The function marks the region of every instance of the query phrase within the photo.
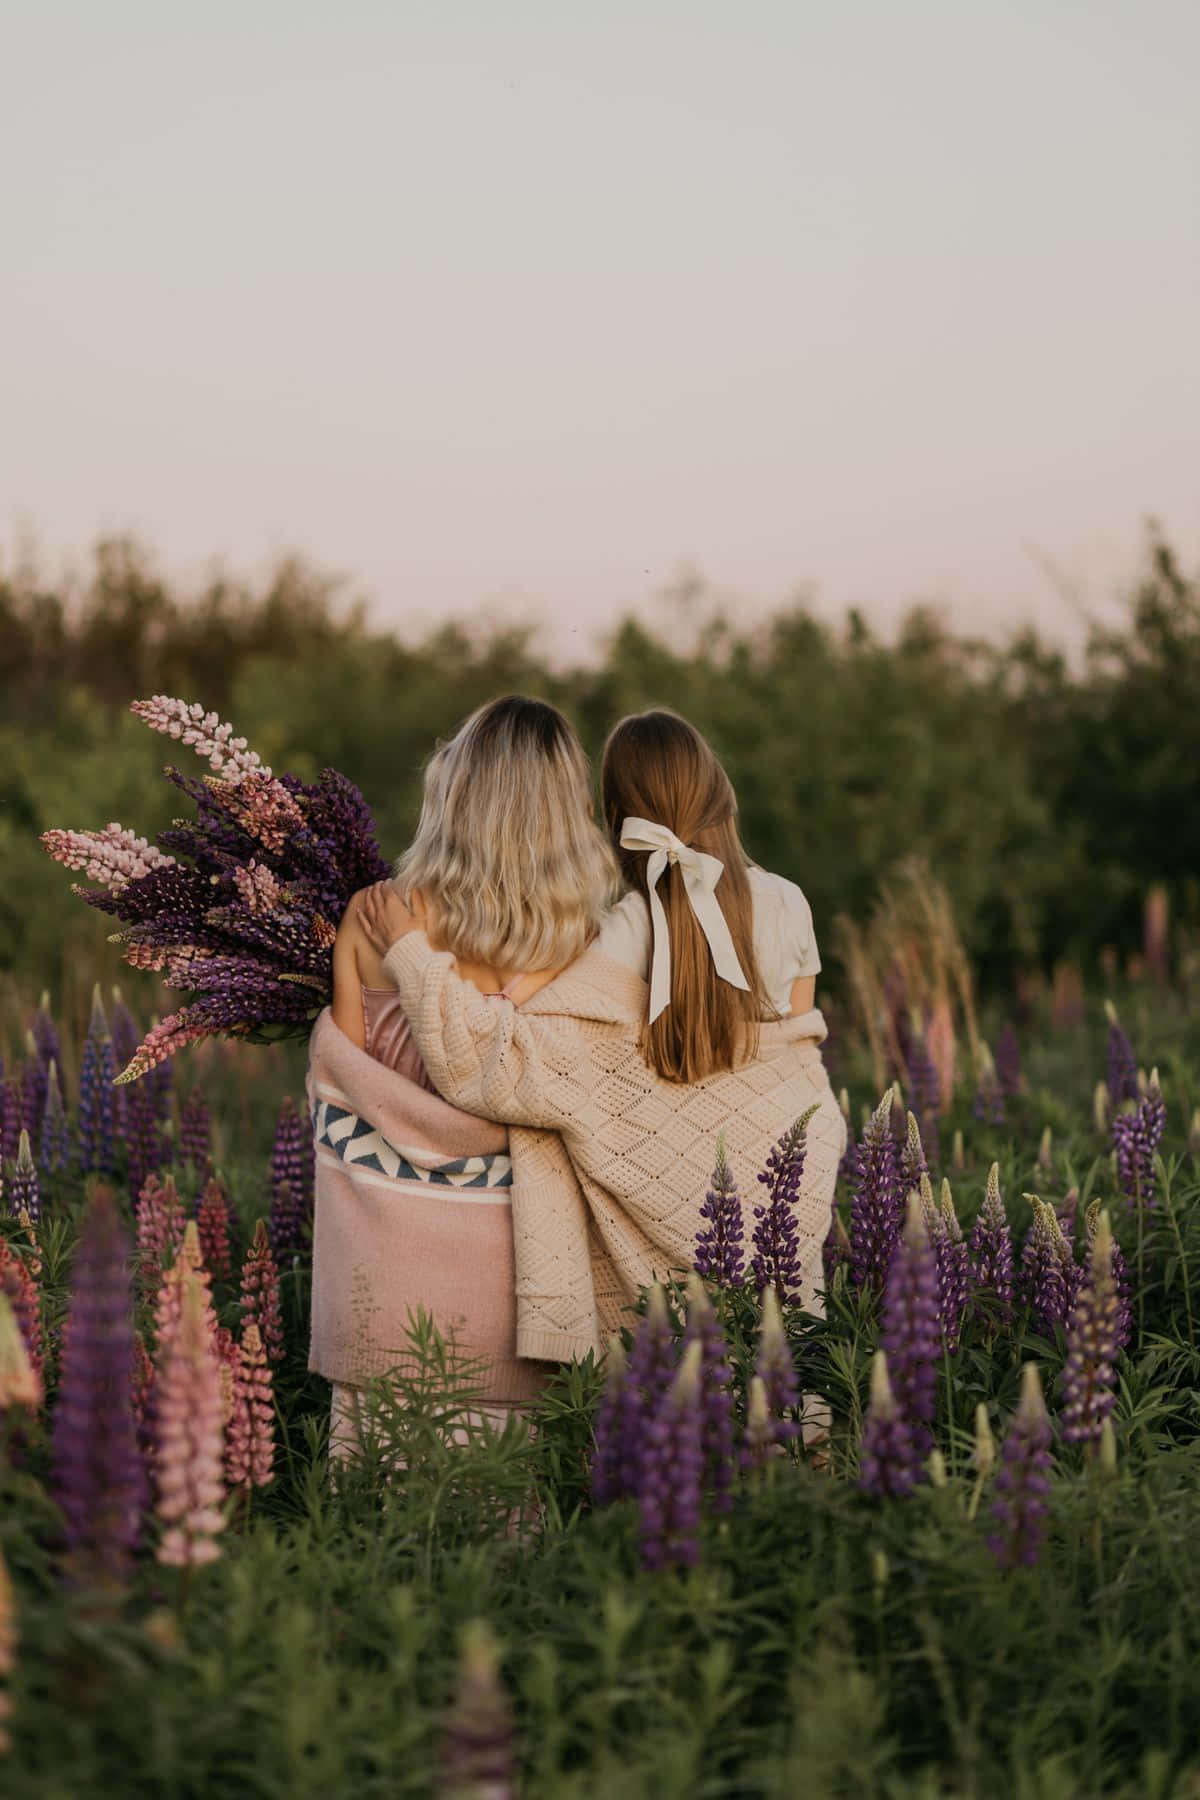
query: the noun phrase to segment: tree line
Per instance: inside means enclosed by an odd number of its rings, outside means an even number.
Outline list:
[[[222,576],[192,595],[175,592],[131,542],[101,543],[85,580],[71,592],[22,565],[0,579],[0,963],[28,987],[58,983],[81,960],[104,965],[103,922],[70,895],[67,875],[43,856],[37,835],[49,826],[98,827],[115,818],[150,835],[168,822],[179,796],[160,777],[168,746],[127,714],[130,699],[168,691],[226,715],[274,767],[308,775],[332,764],[359,783],[375,813],[385,854],[399,853],[415,826],[425,757],[475,704],[513,688],[553,699],[572,717],[593,756],[616,717],[656,703],[676,707],[711,738],[738,790],[745,842],[753,858],[798,880],[811,899],[830,976],[836,982],[834,917],[866,918],[879,884],[903,858],[919,853],[951,893],[965,943],[985,985],[1002,983],[1016,968],[1137,949],[1146,890],[1163,883],[1176,921],[1200,925],[1200,580],[1183,572],[1169,545],[1152,531],[1119,627],[1094,631],[1077,668],[1031,630],[1002,646],[954,635],[929,610],[914,610],[887,643],[855,612],[835,627],[796,607],[750,630],[714,611],[686,646],[628,616],[594,666],[549,667],[529,631],[450,625],[414,641],[373,628],[363,607],[344,608],[334,586],[294,560],[283,564],[259,590]]]

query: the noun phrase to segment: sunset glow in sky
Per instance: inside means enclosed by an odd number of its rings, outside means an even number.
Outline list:
[[[481,606],[543,619],[559,653],[583,652],[606,618],[641,609],[688,564],[753,611],[810,588],[823,614],[859,604],[885,630],[913,600],[943,601],[957,626],[999,631],[1029,617],[1066,638],[1080,629],[1064,589],[1101,612],[1136,563],[1143,519],[1157,514],[1188,564],[1200,557],[1200,7],[1187,0],[848,0],[838,7],[790,1],[345,0],[338,6],[259,0],[165,7],[146,0],[9,0],[0,63],[3,391],[0,395],[0,543],[7,558],[31,531],[48,569],[77,564],[100,532],[133,531],[172,575],[194,581],[216,560],[249,577],[294,548],[368,598],[375,621],[413,629]]]

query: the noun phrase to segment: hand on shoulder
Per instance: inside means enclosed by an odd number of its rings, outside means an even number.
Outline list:
[[[427,909],[423,896],[415,888],[407,899],[390,879],[367,887],[354,896],[346,917],[353,915],[367,944],[381,957],[399,939],[413,931],[426,929]]]

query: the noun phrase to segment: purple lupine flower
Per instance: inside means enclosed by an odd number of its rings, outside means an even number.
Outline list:
[[[1107,1085],[1104,1081],[1098,1081],[1093,1089],[1093,1126],[1097,1135],[1106,1136],[1109,1130],[1111,1107]]]
[[[898,1151],[891,1125],[893,1090],[889,1089],[867,1121],[857,1153],[857,1175],[850,1216],[851,1265],[856,1286],[880,1292],[883,1288],[904,1215],[905,1197],[901,1184]]]
[[[1074,1239],[1079,1196],[1079,1188],[1073,1185],[1063,1198],[1062,1202],[1055,1210],[1061,1232],[1068,1244],[1072,1244]]]
[[[1138,1099],[1137,1062],[1130,1039],[1121,1026],[1111,1002],[1106,1002],[1108,1025],[1106,1052],[1106,1083],[1111,1109],[1115,1113],[1124,1102]]]
[[[822,1263],[825,1292],[831,1289],[837,1269],[844,1265],[848,1267],[851,1261],[851,1242],[835,1196],[831,1209],[831,1220],[829,1229],[822,1246]]]
[[[936,1164],[938,1153],[938,1136],[942,1102],[938,1072],[929,1051],[924,1030],[915,1020],[905,1046],[905,1057],[909,1078],[908,1106],[919,1122],[919,1134],[927,1162]]]
[[[906,1115],[906,1124],[904,1144],[900,1152],[899,1166],[902,1191],[906,1197],[911,1192],[920,1190],[922,1178],[929,1175],[929,1166],[923,1141],[920,1121],[911,1110]]]
[[[687,1345],[666,1395],[645,1422],[638,1491],[639,1535],[642,1565],[647,1569],[695,1565],[699,1561],[702,1484],[705,1463],[700,1389],[703,1347],[697,1339]]]
[[[626,1480],[632,1460],[627,1453],[627,1431],[626,1414],[629,1389],[626,1355],[620,1336],[613,1335],[607,1352],[605,1388],[597,1409],[593,1427],[594,1447],[591,1464],[591,1493],[594,1506],[608,1505],[627,1493]]]
[[[308,1178],[308,1164],[305,1154],[305,1139],[310,1137],[306,1121],[302,1122],[293,1099],[286,1095],[280,1106],[270,1166],[271,1202],[269,1226],[272,1248],[277,1256],[299,1251],[311,1213],[311,1184]]]
[[[1051,1429],[1036,1365],[1028,1362],[1023,1368],[1020,1400],[1001,1447],[995,1475],[991,1511],[993,1528],[986,1542],[1000,1567],[1009,1568],[1017,1564],[1035,1565],[1042,1549],[1049,1485]]]
[[[839,1108],[842,1113],[846,1130],[845,1145],[839,1163],[837,1181],[851,1183],[855,1176],[857,1164],[848,1090],[843,1086],[839,1091],[838,1100]]]
[[[971,1107],[972,1116],[980,1122],[991,1125],[1002,1125],[1006,1119],[1005,1099],[993,1057],[986,1044],[980,1043],[977,1084]]]
[[[772,1419],[762,1378],[754,1374],[748,1385],[745,1429],[739,1460],[742,1471],[747,1475],[761,1474],[777,1441],[775,1427],[776,1422]]]
[[[136,1021],[118,985],[111,988],[111,1009],[109,1013],[109,1023],[115,1067],[118,1074],[125,1069],[136,1053],[141,1034]],[[125,1085],[114,1088],[115,1120],[118,1133],[124,1135],[127,1129],[130,1093]]]
[[[81,1171],[112,1175],[115,1167],[114,1149],[115,1103],[113,1083],[116,1072],[111,1039],[99,987],[97,983],[93,989],[92,1011],[81,1064],[78,1121]]]
[[[1157,1180],[1155,1162],[1165,1126],[1166,1113],[1156,1068],[1133,1111],[1120,1112],[1112,1119],[1112,1135],[1116,1157],[1118,1181],[1124,1195],[1136,1206],[1153,1207],[1156,1203]]]
[[[161,696],[134,705],[145,722],[219,762],[216,775],[199,782],[170,769],[167,777],[194,802],[195,814],[160,834],[158,850],[115,824],[103,833],[46,833],[45,848],[59,860],[86,869],[101,886],[83,892],[88,902],[120,919],[126,958],[133,966],[158,969],[192,996],[137,1052],[126,1073],[133,1080],[188,1043],[227,1031],[293,1035],[307,1026],[330,994],[335,927],[353,891],[387,876],[368,810],[356,787],[334,771],[325,770],[313,784],[270,774],[251,752],[227,750],[240,740],[215,734],[232,730],[199,709]]]
[[[969,1243],[973,1310],[993,1315],[1001,1322],[1011,1319],[1013,1294],[1013,1255],[1011,1233],[999,1184],[999,1163],[993,1162],[988,1174],[985,1198],[971,1231]]]
[[[1062,1378],[1063,1402],[1061,1411],[1064,1439],[1069,1442],[1095,1443],[1115,1403],[1115,1362],[1119,1351],[1120,1303],[1113,1266],[1113,1240],[1107,1210],[1101,1210],[1091,1244],[1088,1271],[1079,1292],[1068,1329],[1068,1350]]]
[[[22,1112],[24,1128],[29,1132],[31,1139],[39,1138],[44,1116],[48,1087],[48,1070],[38,1054],[32,1030],[25,1033],[26,1045],[26,1056],[22,1070]]]
[[[934,1251],[919,1195],[909,1197],[906,1224],[889,1269],[884,1298],[882,1345],[888,1356],[888,1368],[895,1396],[922,1459],[931,1448],[935,1401],[936,1367],[939,1349],[938,1273]]]
[[[28,1131],[22,1129],[19,1139],[17,1159],[9,1166],[5,1188],[9,1214],[17,1218],[24,1211],[35,1226],[39,1223],[41,1215],[40,1185],[31,1150]]]
[[[635,1332],[629,1356],[620,1422],[622,1441],[618,1463],[617,1494],[637,1494],[640,1488],[646,1424],[659,1408],[677,1366],[678,1356],[663,1288],[656,1282],[648,1290],[646,1311]]]
[[[147,1072],[147,1085],[154,1103],[154,1114],[158,1125],[166,1125],[171,1118],[174,1090],[174,1064],[173,1055],[169,1052],[157,1057],[153,1065]],[[168,1023],[163,1020],[163,1027],[159,1027],[157,1019],[152,1019],[151,1036],[157,1027],[160,1031]],[[161,1160],[165,1160],[160,1143],[159,1155]]]
[[[0,1160],[9,1161],[15,1158],[21,1130],[25,1124],[25,1105],[26,1091],[20,1064],[0,1086]]]
[[[210,1165],[211,1127],[208,1105],[201,1091],[194,1088],[188,1095],[181,1108],[179,1134],[179,1149],[181,1160],[191,1164],[199,1174],[203,1175]]]
[[[744,1226],[741,1202],[727,1158],[723,1136],[718,1139],[716,1165],[712,1177],[712,1184],[700,1209],[700,1216],[709,1221],[709,1228],[697,1234],[693,1265],[699,1274],[725,1288],[740,1286],[744,1275]]]
[[[440,1748],[437,1793],[443,1796],[473,1796],[477,1800],[514,1800],[516,1784],[512,1712],[499,1677],[499,1653],[489,1627],[481,1620],[473,1620],[462,1633],[455,1700]]]
[[[144,1079],[130,1084],[126,1091],[126,1112],[125,1139],[127,1158],[127,1181],[130,1191],[136,1195],[140,1194],[150,1176],[157,1173],[168,1160],[160,1127],[154,1084],[154,1071]]]
[[[1111,1244],[1111,1262],[1118,1300],[1116,1336],[1118,1350],[1125,1348],[1131,1340],[1133,1327],[1133,1285],[1127,1261],[1118,1241],[1113,1236]],[[1099,1198],[1090,1203],[1085,1218],[1085,1268],[1080,1271],[1081,1276],[1086,1276],[1099,1223],[1102,1203]]]
[[[47,1096],[42,1122],[39,1146],[39,1162],[42,1173],[48,1176],[65,1172],[70,1160],[70,1132],[62,1097],[57,1061],[52,1060],[49,1065]]]
[[[790,1415],[800,1406],[800,1395],[793,1356],[784,1325],[778,1297],[773,1287],[767,1286],[762,1295],[761,1319],[755,1373],[763,1382],[774,1442],[782,1442],[797,1435],[800,1427]]]
[[[1016,1032],[1011,1022],[1006,1022],[996,1041],[994,1059],[995,1070],[1001,1093],[1006,1100],[1017,1098],[1022,1086],[1022,1073],[1020,1049]]]
[[[1052,1207],[1035,1195],[1025,1195],[1032,1208],[1032,1221],[1022,1249],[1020,1269],[1020,1293],[1035,1325],[1047,1335],[1052,1335],[1056,1326],[1065,1326],[1069,1317],[1072,1295],[1074,1263]]]
[[[751,1266],[754,1282],[760,1292],[773,1283],[783,1300],[795,1298],[804,1277],[800,1264],[799,1230],[795,1207],[805,1164],[807,1125],[816,1109],[815,1103],[795,1122],[770,1151],[765,1169],[757,1177],[768,1189],[768,1204],[754,1207],[753,1253]]]
[[[62,1057],[59,1034],[50,1010],[48,991],[43,991],[38,1008],[29,1024],[39,1058],[48,1075],[51,1063],[58,1065],[61,1080]]]
[[[887,1355],[884,1350],[876,1350],[872,1363],[871,1392],[861,1440],[859,1488],[876,1497],[903,1497],[911,1493],[922,1473],[922,1453],[915,1440],[913,1431],[896,1400],[889,1378]]]
[[[699,1404],[704,1465],[704,1486],[715,1512],[722,1513],[731,1510],[734,1457],[733,1405],[730,1385],[731,1376],[726,1339],[719,1320],[698,1273],[688,1277],[688,1298],[684,1348],[694,1341],[701,1345]]]
[[[954,1206],[950,1183],[945,1177],[942,1181],[939,1212],[939,1229],[934,1240],[939,1292],[939,1312],[943,1344],[951,1352],[958,1348],[968,1292],[969,1254]]]
[[[72,1295],[65,1330],[59,1393],[52,1424],[52,1459],[55,1494],[64,1517],[69,1560],[76,1577],[84,1582],[119,1583],[126,1577],[138,1535],[140,1510],[144,1496],[144,1474],[131,1405],[134,1338],[128,1268],[130,1246],[110,1189],[96,1187],[80,1232],[72,1275]]]

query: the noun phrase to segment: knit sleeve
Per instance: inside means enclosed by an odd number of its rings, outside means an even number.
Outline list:
[[[484,994],[456,973],[452,955],[432,950],[424,933],[415,930],[393,944],[383,959],[383,970],[399,991],[415,1042],[438,1093],[463,1109],[506,1124],[555,1129],[564,1122],[563,1091],[577,1078],[587,1050],[578,1034],[560,1020],[525,1018],[506,996]]]

